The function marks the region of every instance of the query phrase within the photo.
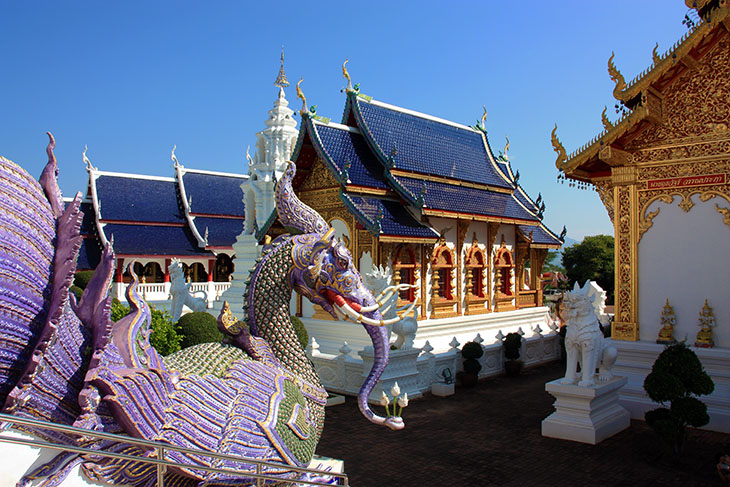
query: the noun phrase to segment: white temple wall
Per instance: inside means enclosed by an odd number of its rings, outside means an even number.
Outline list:
[[[688,343],[694,343],[698,329],[698,318],[707,297],[717,319],[717,326],[714,330],[715,346],[730,347],[730,301],[727,296],[730,285],[730,228],[723,223],[723,216],[716,210],[715,203],[724,208],[730,206],[725,199],[718,197],[702,202],[697,194],[692,196],[693,206],[689,212],[683,211],[678,205],[682,198],[675,196],[672,205],[657,201],[650,205],[646,211],[661,210],[654,219],[652,227],[644,234],[639,244],[638,254],[639,270],[639,326],[640,340],[655,341],[661,328],[660,319],[667,297],[678,318],[673,335],[679,340],[687,339]]]

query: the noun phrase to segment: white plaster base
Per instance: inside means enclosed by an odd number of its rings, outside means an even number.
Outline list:
[[[431,387],[431,393],[435,396],[443,397],[453,395],[455,392],[455,384],[453,383],[448,384],[440,382],[435,382]]]
[[[239,319],[243,319],[243,296],[249,276],[250,270],[254,265],[261,252],[261,248],[253,235],[242,234],[237,237],[236,241],[233,245],[233,249],[236,256],[234,260],[234,272],[232,276],[230,286],[212,306],[210,313],[217,317],[221,310],[224,302],[227,301],[233,314]]]
[[[619,405],[618,398],[618,392],[627,382],[627,377],[615,377],[608,382],[600,383],[592,387],[581,387],[571,384],[561,384],[559,379],[546,384],[545,389],[556,398],[554,405],[557,410],[542,422],[542,435],[544,436],[592,444],[596,444],[630,426],[630,417],[628,411]]]

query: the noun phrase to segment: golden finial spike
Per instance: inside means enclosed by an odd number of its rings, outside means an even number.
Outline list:
[[[483,105],[483,108],[484,112],[481,118],[481,122],[484,127],[485,125],[485,124],[487,116],[487,110],[485,105]]]
[[[613,125],[609,120],[607,116],[607,108],[608,107],[604,106],[604,110],[602,111],[601,118],[604,129],[607,131],[614,127],[613,126]]]
[[[282,44],[281,59],[281,64],[279,72],[277,77],[274,83],[274,85],[281,88],[287,88],[290,84],[287,79],[285,74],[284,67],[284,47]]]
[[[552,132],[551,136],[551,140],[554,151],[558,154],[556,161],[556,166],[564,164],[567,160],[567,155],[565,149],[558,139],[557,134],[557,123]]]
[[[308,112],[307,109],[306,105],[307,105],[306,99],[300,87],[300,85],[303,81],[303,77],[301,77],[300,81],[296,84],[297,97],[301,99],[303,104],[299,114],[303,115]]]
[[[351,81],[351,78],[348,71],[346,67],[346,65],[349,61],[349,59],[346,59],[343,64],[342,67],[343,77],[348,80],[347,81],[347,88],[346,86],[347,91],[351,91],[353,89]]]
[[[618,69],[616,67],[613,61],[615,56],[613,51],[608,61],[608,70],[610,77],[615,83],[614,94],[618,91],[623,91],[626,87],[625,79]]]
[[[504,148],[504,154],[507,154],[508,151],[510,146],[510,142],[507,136],[505,136],[506,142],[506,144]]]
[[[658,53],[658,42],[657,42],[652,52],[652,58],[655,65],[657,65],[661,60],[661,59]]]

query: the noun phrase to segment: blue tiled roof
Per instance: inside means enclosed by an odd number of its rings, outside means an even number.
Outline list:
[[[533,202],[525,196],[526,191],[524,195],[523,192],[518,189],[514,193],[515,196],[525,207],[534,212],[537,213],[539,210]]]
[[[185,172],[183,176],[183,182],[187,196],[192,198],[191,212],[212,215],[244,216],[243,193],[240,186],[247,178],[191,172]]]
[[[347,160],[351,164],[348,173],[351,184],[366,187],[382,189],[388,189],[388,185],[383,178],[383,167],[378,161],[368,146],[362,135],[351,132],[345,129],[326,125],[315,124],[310,122],[314,133],[314,138],[318,151],[324,152],[323,156],[328,158],[330,163],[340,172],[344,170]]]
[[[84,238],[82,241],[77,260],[77,270],[86,270],[95,269],[99,263],[101,258],[101,245],[98,238]]]
[[[382,158],[387,159],[395,149],[395,168],[404,170],[490,185],[505,188],[512,188],[511,184],[503,178],[499,170],[492,164],[481,133],[467,128],[462,128],[370,103],[358,97],[354,97],[355,101],[353,106],[360,129]]]
[[[447,211],[489,216],[511,218],[525,220],[537,221],[536,217],[525,210],[510,193],[503,193],[430,181],[424,181],[413,178],[398,177],[397,180],[412,193],[418,197],[425,183],[426,192],[424,199],[426,208]]]
[[[172,226],[139,225],[119,224],[106,224],[103,229],[107,240],[111,241],[113,234],[114,242],[113,249],[117,255],[164,255],[179,256],[212,255],[211,253],[197,247],[197,243],[188,227]]]
[[[81,202],[80,209],[83,214],[82,225],[81,223],[80,234],[83,235],[96,235],[96,230],[95,215],[92,203]]]
[[[435,231],[415,220],[400,202],[359,196],[343,193],[342,197],[345,202],[350,201],[356,210],[355,215],[363,226],[368,227],[378,219],[378,215],[382,213],[381,226],[381,235],[427,238],[437,239],[439,236]]]
[[[96,180],[96,188],[102,220],[115,220],[145,222],[184,223],[184,216],[182,211],[178,206],[178,201],[176,183],[172,180],[168,181],[106,175],[100,175]]]
[[[206,227],[208,230],[208,246],[217,247],[231,247],[239,234],[243,231],[243,219],[204,217],[197,216],[192,222],[201,236],[205,237]]]
[[[528,238],[532,231],[532,242],[538,244],[562,245],[562,242],[554,235],[545,229],[543,225],[534,226],[522,225],[518,226],[520,233]]]

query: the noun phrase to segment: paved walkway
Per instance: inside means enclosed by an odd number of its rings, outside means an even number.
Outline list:
[[[473,389],[457,389],[454,396],[441,398],[429,395],[411,402],[403,413],[406,429],[396,432],[370,424],[359,413],[355,399],[348,397],[345,404],[327,408],[324,433],[317,454],[343,459],[353,487],[503,486],[684,486],[724,486],[714,471],[714,456],[730,439],[730,435],[691,430],[682,460],[674,461],[662,454],[664,446],[643,421],[632,421],[630,428],[596,446],[541,437],[541,421],[553,411],[553,397],[544,391],[544,384],[563,375],[564,367],[557,362],[525,371],[517,378],[498,377],[485,380]]]

